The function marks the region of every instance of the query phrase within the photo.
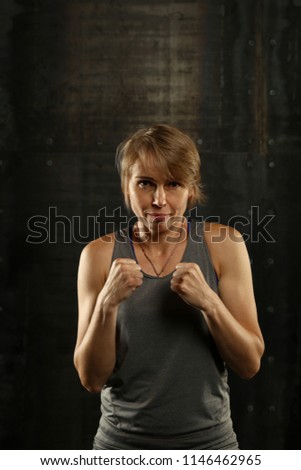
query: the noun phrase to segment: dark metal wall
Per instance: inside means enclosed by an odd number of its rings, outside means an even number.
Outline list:
[[[2,449],[89,449],[98,421],[99,398],[89,394],[80,385],[72,363],[77,321],[76,279],[79,254],[85,243],[103,233],[106,222],[122,220],[121,213],[112,211],[122,205],[118,179],[114,167],[114,148],[124,136],[139,125],[163,122],[177,125],[190,134],[199,147],[203,160],[203,176],[208,198],[206,207],[198,208],[197,215],[217,217],[224,223],[235,224],[244,233],[252,262],[255,289],[260,321],[266,341],[266,350],[260,374],[248,383],[230,375],[234,424],[243,449],[300,449],[301,345],[299,243],[301,108],[301,0],[112,1],[106,0],[0,0],[0,56],[1,246],[0,267],[3,279],[0,319],[0,359],[1,375],[0,404],[0,436]]]

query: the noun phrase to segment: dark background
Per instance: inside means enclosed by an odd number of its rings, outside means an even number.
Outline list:
[[[267,343],[261,370],[255,378],[246,382],[231,375],[233,419],[242,449],[300,449],[301,340],[299,244],[300,237],[301,49],[301,0],[112,1],[104,0],[0,0],[0,58],[1,243],[0,266],[2,277],[0,324],[0,448],[5,449],[90,449],[99,418],[99,397],[91,395],[80,386],[72,361],[77,325],[76,277],[79,256],[84,244],[113,227],[104,222],[119,222],[124,213],[118,179],[114,166],[114,154],[117,143],[138,126],[164,122],[178,126],[191,135],[201,152],[203,177],[208,199],[207,206],[198,209],[198,215],[218,217],[224,223],[242,222],[237,228],[244,233],[251,260],[260,322]],[[259,219],[275,215],[267,227],[275,243],[262,237],[255,216],[259,209]]]

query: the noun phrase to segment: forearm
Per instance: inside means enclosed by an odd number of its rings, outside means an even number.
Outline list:
[[[228,366],[243,378],[249,379],[255,375],[258,371],[260,366],[260,362],[264,347],[262,338],[251,331],[238,322],[226,307],[217,294],[213,293],[202,312],[204,316],[211,334],[215,342],[221,356]]]
[[[74,362],[82,384],[90,391],[96,393],[100,391],[108,378],[111,374],[115,366],[116,358],[116,329],[117,307],[109,305],[105,300],[103,295],[99,294],[89,326],[82,341],[77,347],[74,356]]]

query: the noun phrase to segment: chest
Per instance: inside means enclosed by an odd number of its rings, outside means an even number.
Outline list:
[[[172,273],[176,267],[183,259],[187,246],[187,240],[179,243],[170,243],[167,250],[160,250],[160,247],[155,247],[151,250],[141,244],[133,244],[133,248],[135,257],[143,272],[149,276],[162,277]]]

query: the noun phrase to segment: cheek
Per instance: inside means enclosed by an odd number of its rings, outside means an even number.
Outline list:
[[[144,203],[144,202],[149,200],[150,196],[146,191],[142,191],[138,188],[134,188],[130,187],[128,192],[129,198],[132,206],[133,204],[140,205]]]
[[[185,191],[178,199],[179,203],[183,206],[186,206],[189,202],[189,195],[188,191]]]
[[[127,191],[128,197],[132,200],[136,199],[137,195],[137,193],[136,189],[133,184],[129,184],[128,187]]]

